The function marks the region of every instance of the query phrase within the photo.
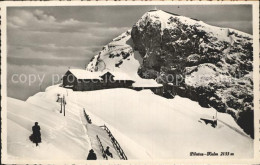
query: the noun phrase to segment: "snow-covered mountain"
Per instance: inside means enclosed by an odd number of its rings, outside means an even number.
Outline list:
[[[104,147],[110,146],[110,150],[113,154],[115,159],[120,159],[112,144],[108,135],[100,126],[106,124],[124,151],[128,159],[159,159],[189,158],[192,151],[205,153],[210,151],[219,152],[228,151],[236,154],[231,158],[251,158],[253,155],[253,140],[242,131],[229,114],[218,114],[218,124],[216,128],[204,123],[200,118],[210,118],[217,112],[212,108],[203,108],[196,102],[189,99],[177,96],[173,99],[166,99],[154,94],[149,90],[137,91],[123,88],[81,92],[73,91],[56,85],[47,88],[45,92],[39,93],[31,97],[26,101],[22,101],[10,98],[7,99],[7,105],[8,109],[7,114],[7,149],[9,158],[17,160],[55,160],[70,159],[85,160],[88,154],[89,149],[93,148],[96,154],[98,159],[103,159],[99,144],[96,137],[98,135]],[[38,121],[41,128],[42,141],[37,148],[28,138],[32,132],[31,128],[35,121]],[[57,94],[64,95],[66,102],[66,117],[60,112],[60,104],[57,100]],[[88,124],[83,113],[83,107],[92,120],[92,124]]]
[[[86,68],[91,71],[109,70],[126,73],[133,77],[137,82],[146,79],[155,79],[165,86],[170,83],[175,84],[173,92],[199,102],[200,105],[206,107],[213,107],[220,112],[224,112],[230,114],[246,133],[254,137],[253,114],[253,68],[252,64],[253,58],[252,35],[243,32],[228,28],[223,28],[209,25],[201,21],[195,19],[189,18],[160,10],[151,10],[143,15],[131,29],[114,39],[101,50],[97,56],[96,54]]]
[[[107,70],[126,74],[137,82],[133,85],[152,86],[160,83],[169,89],[168,85],[172,84],[173,92],[178,94],[172,99],[167,99],[157,95],[148,90],[137,91],[123,88],[88,91],[75,91],[55,85],[47,88],[45,92],[40,92],[24,101],[17,100],[12,98],[7,98],[7,148],[8,156],[12,159],[25,159],[29,160],[42,159],[46,160],[59,159],[86,159],[90,148],[94,149],[98,159],[103,159],[99,143],[96,137],[98,135],[104,147],[109,146],[115,159],[120,159],[106,131],[101,126],[105,124],[115,137],[129,159],[152,159],[199,158],[190,156],[190,152],[228,152],[236,154],[231,158],[253,158],[253,134],[253,89],[252,68],[253,52],[251,35],[233,29],[211,26],[200,21],[159,10],[154,10],[144,14],[131,29],[114,39],[108,44],[91,60],[86,69],[93,72]],[[42,141],[37,148],[29,139],[32,132],[31,128],[36,120],[41,127]],[[66,117],[60,112],[61,105],[57,100],[58,95],[66,97]],[[216,117],[216,110],[223,113],[217,113],[218,125],[213,127],[202,119],[212,119],[212,116]],[[82,109],[91,117],[92,124],[88,124]],[[169,79],[169,75],[178,75],[178,79],[173,81]],[[222,159],[222,157],[214,157],[214,159]]]

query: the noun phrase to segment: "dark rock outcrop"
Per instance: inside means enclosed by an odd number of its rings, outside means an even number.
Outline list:
[[[139,51],[143,58],[143,64],[138,71],[141,77],[143,72],[149,72],[150,78],[156,78],[161,75],[160,80],[164,77],[161,83],[165,84],[169,83],[169,76],[176,77],[180,75],[184,78],[176,84],[176,79],[171,83],[175,83],[174,91],[179,95],[198,101],[201,106],[206,107],[213,107],[220,112],[225,112],[231,114],[244,131],[254,138],[253,109],[253,96],[252,65],[253,57],[252,36],[238,31],[226,28],[221,28],[208,25],[202,22],[179,16],[169,14],[162,11],[152,11],[147,13],[133,26],[131,34],[135,47],[135,49]]]

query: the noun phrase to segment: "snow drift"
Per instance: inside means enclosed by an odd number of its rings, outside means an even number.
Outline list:
[[[150,90],[137,91],[129,89],[112,89],[82,92],[76,92],[57,86],[48,87],[46,92],[39,93],[31,97],[25,102],[9,98],[7,103],[8,111],[7,116],[8,126],[7,130],[8,134],[8,154],[11,158],[20,159],[64,159],[86,159],[89,149],[94,148],[99,160],[103,159],[97,142],[94,137],[98,134],[104,146],[110,146],[111,150],[117,159],[119,159],[106,133],[99,126],[106,124],[120,144],[129,159],[182,158],[188,158],[191,151],[200,152],[206,152],[210,151],[221,152],[226,151],[235,153],[235,157],[240,158],[248,158],[253,156],[253,140],[244,133],[229,115],[225,114],[218,114],[219,121],[218,126],[214,128],[200,121],[200,118],[210,118],[217,112],[212,108],[203,108],[197,103],[188,99],[177,96],[173,99],[168,99],[155,95]],[[31,128],[35,121],[38,121],[42,129],[42,142],[39,147],[35,147],[35,144],[31,143],[28,138],[31,133]],[[57,101],[57,94],[64,95],[67,103],[66,108],[66,117],[59,113],[60,105]],[[83,113],[83,107],[92,120],[93,124],[87,125]]]

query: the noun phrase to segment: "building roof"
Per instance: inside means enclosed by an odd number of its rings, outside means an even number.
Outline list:
[[[102,75],[109,73],[113,75],[114,76],[113,79],[116,80],[129,80],[133,81],[133,78],[132,78],[125,73],[119,72],[115,72],[105,71],[107,72],[102,72],[103,74]]]
[[[113,75],[114,76],[113,79],[116,80],[129,80],[133,81],[131,77],[124,73],[120,72],[112,72],[108,71],[98,72],[92,72],[82,69],[69,69],[70,72],[78,79],[97,79],[101,80],[103,78],[100,78],[104,75],[109,73]]]
[[[69,69],[70,72],[78,79],[101,79],[100,74],[100,72],[91,72],[86,70],[80,69]]]

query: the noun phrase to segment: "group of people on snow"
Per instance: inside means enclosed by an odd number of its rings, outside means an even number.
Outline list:
[[[88,160],[97,160],[97,157],[93,149],[92,148],[89,152],[87,159]],[[113,154],[109,151],[109,146],[107,146],[106,151],[105,149],[104,154],[111,157],[112,158],[113,158]]]
[[[35,124],[32,128],[32,133],[33,131],[32,135],[30,135],[29,139],[38,146],[39,144],[40,142],[41,144],[41,133],[40,131],[41,129],[38,123],[39,122],[35,122]],[[96,154],[92,148],[89,152],[87,159],[88,160],[97,160],[97,158]],[[105,151],[104,150],[105,155],[110,156],[112,158],[113,158],[113,154],[109,151],[109,147],[108,145]]]

